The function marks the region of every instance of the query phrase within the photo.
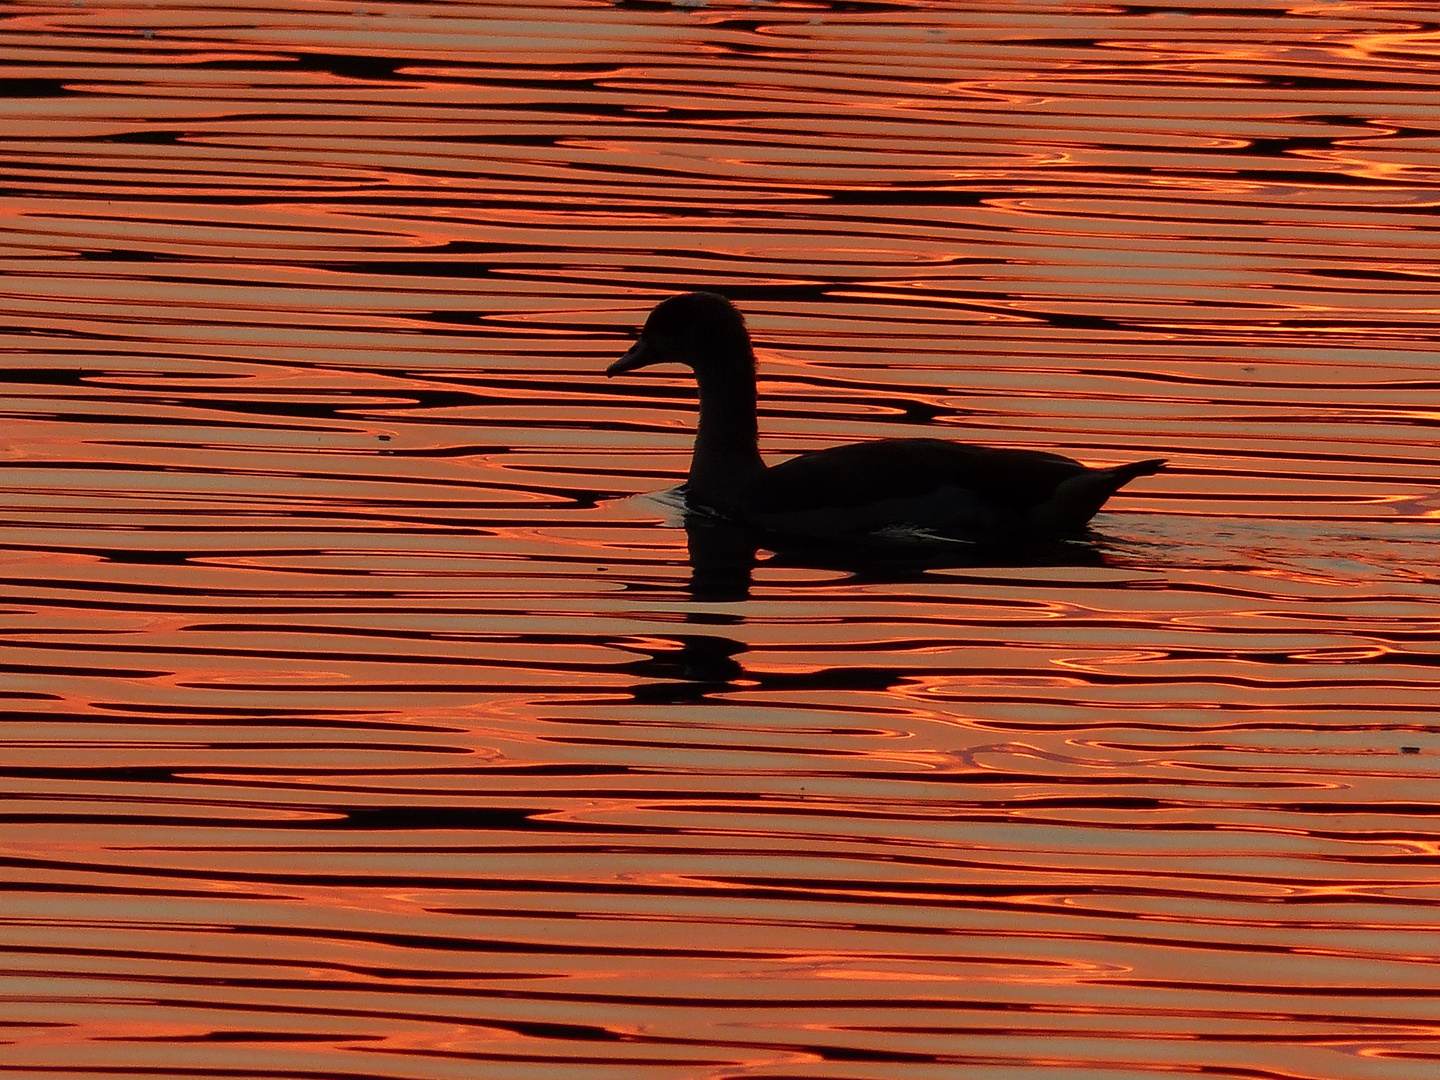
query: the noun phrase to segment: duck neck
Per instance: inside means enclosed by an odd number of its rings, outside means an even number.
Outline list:
[[[731,356],[728,363],[697,365],[696,376],[699,388],[699,416],[693,455],[688,480],[688,492],[693,497],[723,507],[740,496],[746,486],[766,469],[758,449],[757,405],[753,353],[746,342],[731,343],[730,353],[737,343],[743,349],[744,365]]]

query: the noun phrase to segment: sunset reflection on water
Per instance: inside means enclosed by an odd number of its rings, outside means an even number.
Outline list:
[[[127,5],[12,3],[0,21],[3,178],[3,677],[5,1072],[162,1076],[867,1078],[1193,1075],[1328,1080],[1429,1080],[1438,1041],[1437,729],[1436,158],[1440,60],[1429,14],[1392,4],[1119,6],[946,3],[415,2]],[[745,311],[759,348],[762,448],[770,459],[852,440],[920,434],[1063,452],[1097,465],[1163,455],[1170,468],[1124,489],[1095,521],[1096,537],[1045,559],[869,559],[734,543],[685,523],[676,495],[693,441],[694,384],[665,368],[619,383],[602,378],[658,298],[698,285],[724,291]]]

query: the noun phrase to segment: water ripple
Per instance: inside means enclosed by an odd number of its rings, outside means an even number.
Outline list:
[[[1428,14],[1385,5],[1047,8],[1005,2],[381,3],[215,7],[179,0],[156,7],[24,4],[6,13],[1,162],[0,665],[5,1072],[291,1077],[868,1077],[1185,1074],[1325,1080],[1429,1080],[1436,1060],[1436,605],[1435,120],[1440,71]],[[748,315],[761,359],[762,445],[773,458],[854,439],[921,434],[1063,451],[1095,463],[1165,455],[1171,467],[1113,500],[1090,541],[1003,566],[964,552],[887,558],[766,547],[685,523],[674,490],[688,467],[695,390],[674,374],[614,384],[600,378],[656,298],[698,284],[726,290]]]

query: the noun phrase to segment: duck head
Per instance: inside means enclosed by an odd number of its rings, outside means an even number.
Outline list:
[[[691,292],[668,298],[657,305],[649,315],[637,341],[625,354],[605,370],[611,376],[657,364],[677,363],[689,366],[704,383],[707,376],[737,369],[753,381],[754,359],[743,318],[728,299],[715,293]]]
[[[665,299],[652,310],[634,346],[605,370],[611,376],[657,364],[676,363],[691,367],[699,387],[699,415],[686,495],[688,502],[722,510],[743,508],[744,490],[766,469],[758,450],[755,358],[742,316],[726,298],[714,293],[692,292]]]

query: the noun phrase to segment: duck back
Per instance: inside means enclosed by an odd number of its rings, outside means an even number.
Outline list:
[[[1148,461],[1106,470],[1092,470],[1071,459],[1047,452],[986,447],[925,438],[883,440],[841,446],[802,455],[767,469],[755,479],[741,499],[744,516],[768,529],[810,535],[850,535],[904,527],[965,538],[1052,537],[1079,532],[1115,490],[1136,476],[1158,471],[1162,462]]]

